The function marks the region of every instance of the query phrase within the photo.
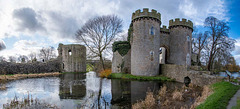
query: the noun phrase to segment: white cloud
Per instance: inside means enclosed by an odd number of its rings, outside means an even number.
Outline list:
[[[45,44],[36,42],[37,41],[27,40],[20,40],[15,43],[14,44],[12,49],[7,49],[0,51],[0,54],[5,57],[13,56],[26,55],[26,56],[29,55],[29,54],[35,52],[33,53],[38,53],[39,51]]]
[[[235,45],[235,49],[232,53],[234,57],[237,62],[238,65],[240,65],[240,39],[237,39]]]
[[[161,13],[162,19],[162,24],[167,25],[170,19],[185,17],[184,18],[192,20],[196,25],[202,25],[205,18],[210,15],[214,16],[220,19],[230,20],[226,14],[228,11],[225,6],[225,2],[222,0],[155,0],[140,0],[136,1],[130,0],[60,0],[62,1],[56,0],[0,0],[0,23],[1,27],[0,32],[0,38],[2,39],[12,37],[12,38],[16,37],[27,36],[35,37],[33,41],[40,43],[46,43],[43,41],[39,41],[37,37],[42,37],[54,44],[65,41],[66,42],[76,42],[75,38],[75,31],[79,28],[90,18],[100,15],[115,14],[122,18],[124,23],[124,31],[128,31],[127,30],[131,21],[131,15],[135,10],[144,8],[155,9]],[[8,49],[4,50],[4,52],[10,52],[9,54],[19,53],[24,54],[31,49],[36,49],[36,48],[27,46],[25,45],[21,45],[23,42],[19,41],[15,43],[21,43],[19,47],[24,47],[17,51],[17,46],[10,50]]]

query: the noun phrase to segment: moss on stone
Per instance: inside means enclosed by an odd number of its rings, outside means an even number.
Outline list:
[[[114,52],[118,51],[121,56],[122,56],[126,55],[131,48],[130,43],[127,41],[117,41],[113,43],[112,47],[112,51]]]
[[[129,43],[133,35],[133,24],[131,23],[128,30],[128,36],[127,39]]]

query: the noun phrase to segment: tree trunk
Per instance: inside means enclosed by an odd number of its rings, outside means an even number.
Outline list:
[[[102,56],[102,54],[100,54],[100,59],[102,66],[103,70],[105,70],[104,62]]]
[[[211,69],[212,62],[213,60],[212,61],[213,57],[213,52],[212,54],[213,50],[213,46],[210,53],[210,55],[207,68],[208,68],[209,72]]]

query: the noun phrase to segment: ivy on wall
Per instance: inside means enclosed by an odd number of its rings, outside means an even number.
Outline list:
[[[121,56],[122,56],[126,55],[131,48],[131,46],[129,42],[127,41],[117,41],[113,43],[112,46],[112,51],[114,52],[118,51]]]
[[[128,36],[127,39],[129,43],[132,37],[133,31],[133,24],[131,23],[128,30]]]

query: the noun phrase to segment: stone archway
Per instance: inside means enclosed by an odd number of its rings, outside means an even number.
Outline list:
[[[165,45],[163,45],[158,49],[160,50],[159,59],[159,63],[162,64],[166,64],[167,62],[168,56],[169,58],[169,47]]]

